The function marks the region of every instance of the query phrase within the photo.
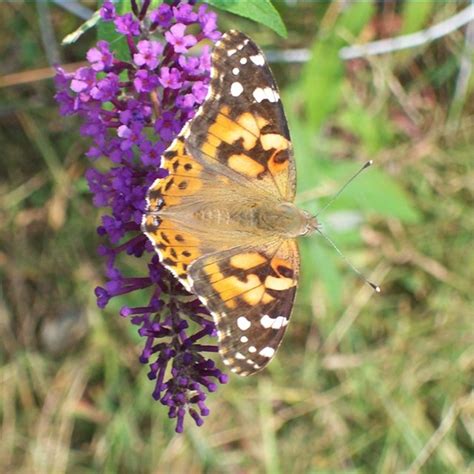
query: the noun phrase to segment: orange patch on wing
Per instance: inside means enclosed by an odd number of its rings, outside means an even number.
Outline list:
[[[269,124],[268,120],[258,115],[257,114],[255,118],[257,123],[257,124],[260,130],[264,128],[265,126]]]
[[[270,264],[272,268],[278,275],[282,275],[282,271],[285,271],[290,272],[289,274],[293,275],[294,271],[291,265],[288,260],[277,257],[273,257],[270,263]]]
[[[199,176],[203,168],[198,162],[191,158],[187,155],[179,155],[172,158],[166,160],[163,167],[168,170],[170,174],[174,174],[182,176],[197,177]]]
[[[203,268],[204,271],[208,276],[211,283],[222,280],[224,277],[223,273],[221,273],[219,266],[216,262],[211,264],[207,265]]]
[[[231,145],[237,140],[242,139],[244,148],[248,151],[256,145],[258,133],[256,136],[248,130],[241,124],[231,119],[227,116],[229,112],[228,107],[224,106],[217,116],[214,123],[209,128],[209,134],[212,135],[219,140]],[[253,117],[249,114],[241,114],[242,122],[250,126],[258,132],[258,128]],[[253,119],[254,125],[250,125],[250,119]],[[218,146],[217,142],[214,146]]]
[[[192,195],[198,192],[202,187],[202,179],[184,176],[169,175],[169,176],[163,179],[162,192],[162,196],[187,196]]]
[[[275,151],[270,158],[267,164],[269,170],[274,176],[280,173],[288,168],[289,162],[289,157],[287,151]]]
[[[251,177],[256,177],[266,169],[261,165],[261,164],[244,154],[230,156],[228,160],[228,166],[239,173]]]
[[[232,256],[230,260],[230,264],[235,268],[242,269],[249,269],[257,266],[267,261],[265,257],[258,253],[254,252],[249,252],[247,253],[243,253]]]
[[[273,301],[275,298],[268,293],[265,292],[262,298],[261,303],[265,305]]]
[[[243,295],[242,295],[244,300],[247,303],[252,306],[254,306],[260,303],[265,294],[265,289],[264,285],[261,285],[247,292]]]
[[[264,288],[260,281],[259,276],[252,274],[247,276],[245,281],[242,281],[238,278],[234,276],[230,276],[212,284],[213,288],[218,292],[220,297],[226,304],[235,298],[241,295],[245,298],[245,294],[254,290],[259,287],[262,287],[262,295],[264,291]]]
[[[212,144],[208,142],[204,142],[201,147],[201,151],[206,155],[213,159],[216,158],[217,154],[217,147]],[[209,134],[208,137],[209,139]]]
[[[273,290],[280,291],[286,290],[292,287],[297,283],[291,278],[281,277],[267,276],[264,283],[266,288]]]
[[[288,140],[280,134],[265,134],[260,137],[261,144],[264,150],[268,150],[272,149],[279,150],[286,150],[288,147]]]
[[[236,121],[242,127],[254,135],[258,137],[260,134],[260,129],[255,118],[254,117],[250,112],[245,112],[238,117]]]
[[[188,284],[186,275],[187,267],[198,258],[202,255],[199,246],[200,240],[190,233],[182,230],[174,223],[168,219],[160,219],[158,227],[151,232],[147,232],[147,235],[154,244],[163,263],[168,269],[176,273],[178,279],[186,285]],[[147,225],[149,219],[147,216]]]

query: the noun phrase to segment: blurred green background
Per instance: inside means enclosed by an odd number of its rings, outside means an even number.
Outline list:
[[[125,300],[112,302],[104,312],[96,307],[93,288],[103,282],[103,263],[95,252],[100,240],[94,230],[100,219],[84,181],[87,141],[78,135],[79,121],[58,116],[49,64],[57,60],[77,67],[96,38],[92,29],[71,46],[60,48],[60,40],[83,22],[77,17],[52,3],[11,2],[0,5],[0,220],[0,472],[43,473],[376,473],[465,473],[474,471],[473,332],[474,236],[474,102],[473,81],[474,23],[437,40],[399,52],[344,61],[338,56],[342,47],[424,30],[452,16],[467,6],[467,2],[412,1],[315,2],[293,0],[275,3],[288,28],[288,39],[280,38],[269,29],[230,14],[219,13],[221,31],[236,27],[249,34],[276,60],[271,65],[280,84],[294,142],[299,173],[298,203],[315,213],[361,164],[371,158],[376,164],[357,179],[321,217],[325,230],[356,265],[383,287],[379,296],[357,278],[326,242],[317,237],[302,241],[302,278],[299,296],[284,342],[268,370],[248,379],[231,376],[230,383],[208,398],[211,414],[200,429],[188,418],[184,435],[176,435],[163,407],[151,399],[152,385],[138,359],[142,346],[135,327],[116,313]],[[303,62],[281,61],[281,53],[303,48]],[[124,263],[124,271],[144,269],[145,261],[130,259]]]

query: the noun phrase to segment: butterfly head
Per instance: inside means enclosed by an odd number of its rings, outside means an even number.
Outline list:
[[[294,204],[286,202],[279,205],[277,214],[279,228],[282,229],[286,237],[291,238],[310,234],[316,231],[319,225],[319,224],[315,216],[313,216],[307,211],[297,208]]]
[[[304,220],[303,221],[303,229],[302,227],[303,232],[299,235],[309,235],[317,231],[320,226],[320,224],[316,217],[311,214],[307,211],[303,210],[300,210],[300,214],[301,213]]]

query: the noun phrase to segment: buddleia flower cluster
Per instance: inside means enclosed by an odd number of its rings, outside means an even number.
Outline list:
[[[210,76],[210,48],[221,35],[217,29],[216,14],[207,10],[205,5],[195,6],[193,2],[176,1],[172,4],[164,3],[155,9],[150,9],[150,0],[145,0],[140,4],[131,0],[131,12],[119,16],[112,2],[106,1],[100,10],[101,22],[110,22],[129,48],[127,58],[117,57],[108,41],[99,41],[87,54],[88,65],[70,74],[58,67],[56,76],[57,98],[62,115],[78,115],[82,119],[81,134],[89,139],[92,144],[86,154],[94,165],[85,172],[95,207],[107,209],[97,230],[106,242],[98,248],[106,263],[106,284],[95,289],[98,307],[104,308],[113,297],[144,289],[143,295],[151,295],[143,307],[122,307],[120,314],[137,326],[145,344],[139,360],[149,366],[149,378],[154,381],[153,397],[169,408],[169,417],[176,419],[176,432],[182,432],[185,415],[189,414],[199,427],[209,411],[205,403],[208,392],[214,392],[220,383],[226,383],[227,377],[208,356],[218,350],[216,344],[204,344],[203,337],[216,337],[216,328],[208,312],[195,296],[188,293],[161,265],[150,244],[140,230],[147,189],[158,178],[164,177],[167,173],[160,167],[162,154],[206,97]],[[144,276],[127,276],[119,269],[118,258],[123,255],[140,258],[144,261]]]

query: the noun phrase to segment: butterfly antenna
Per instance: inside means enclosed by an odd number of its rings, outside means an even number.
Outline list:
[[[320,228],[316,228],[317,232],[325,238],[335,250],[338,254],[348,265],[358,276],[376,292],[379,293],[381,292],[380,286],[370,281],[357,269],[339,249],[335,243],[324,233],[322,232]]]
[[[373,160],[369,160],[348,180],[330,200],[321,210],[320,209],[316,215],[316,217],[317,217],[325,211],[339,196],[345,189],[356,177],[373,164]]]

